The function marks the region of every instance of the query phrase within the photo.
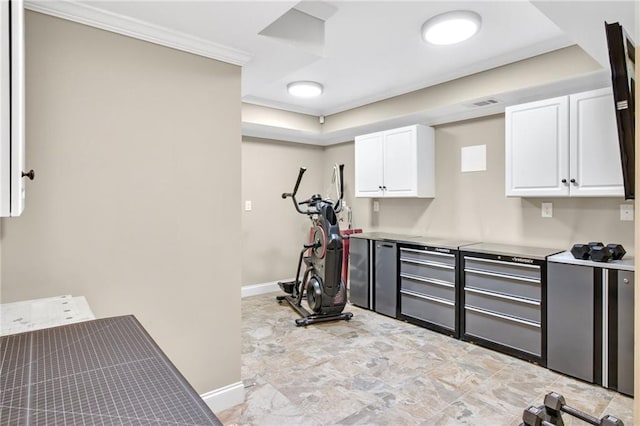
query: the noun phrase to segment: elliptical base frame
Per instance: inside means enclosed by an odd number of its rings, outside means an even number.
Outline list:
[[[295,320],[296,326],[305,326],[316,323],[341,320],[349,321],[353,316],[353,314],[349,312],[344,312],[337,314],[314,314],[310,312],[302,306],[298,304],[298,298],[294,298],[293,296],[277,296],[276,299],[280,304],[284,299],[290,306],[293,309],[302,317]]]

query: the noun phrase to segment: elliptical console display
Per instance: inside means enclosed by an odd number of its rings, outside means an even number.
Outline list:
[[[343,190],[342,181],[344,164],[339,166],[339,198],[335,203],[329,199],[323,199],[320,194],[314,194],[309,199],[298,202],[295,197],[306,168],[300,168],[297,180],[292,193],[282,193],[282,199],[291,198],[297,212],[306,215],[311,219],[312,225],[311,241],[304,245],[300,254],[296,274],[294,281],[277,283],[288,296],[277,296],[279,303],[284,300],[303,317],[296,320],[296,325],[303,326],[317,322],[340,320],[350,320],[354,314],[342,312],[346,304],[346,286],[342,279],[343,242],[338,223],[337,215],[342,209]],[[302,301],[305,296],[310,312],[302,306]],[[301,281],[300,274],[303,263],[306,267]],[[300,206],[307,206],[304,210]]]

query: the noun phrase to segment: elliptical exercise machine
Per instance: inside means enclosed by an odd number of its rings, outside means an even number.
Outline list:
[[[346,287],[341,275],[342,269],[343,243],[336,214],[342,210],[343,188],[342,181],[344,165],[339,165],[339,192],[338,199],[335,203],[329,199],[323,199],[320,194],[314,194],[308,199],[298,203],[296,195],[306,168],[300,168],[298,177],[292,193],[282,193],[282,199],[291,198],[297,212],[309,216],[312,223],[312,237],[310,242],[304,245],[300,254],[296,274],[294,281],[278,283],[281,289],[289,295],[277,297],[278,302],[286,301],[303,318],[295,319],[296,326],[305,326],[313,323],[340,320],[350,320],[354,315],[348,312],[343,313],[347,298]],[[305,295],[308,305],[312,313],[302,306],[302,300]],[[301,281],[300,274],[303,262],[306,268]],[[301,210],[300,205],[307,205],[306,210]]]

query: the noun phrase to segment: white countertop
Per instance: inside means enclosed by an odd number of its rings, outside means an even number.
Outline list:
[[[498,255],[523,257],[540,260],[544,260],[549,256],[559,252],[560,249],[524,246],[518,245],[513,245],[494,243],[476,243],[459,248],[463,251],[481,253]]]
[[[634,271],[634,257],[625,257],[621,260],[606,262],[597,262],[590,260],[575,259],[569,251],[565,251],[548,257],[548,262],[562,263],[601,268],[623,270],[630,271]]]
[[[0,304],[0,336],[9,335],[68,324],[96,319],[84,296],[74,297],[70,295],[61,296]]]
[[[386,241],[427,246],[452,249],[456,250],[460,247],[473,243],[473,241],[457,240],[451,239],[435,238],[427,236],[422,236],[390,233],[382,232],[364,232],[362,233],[349,235],[352,238],[361,238],[365,239]]]

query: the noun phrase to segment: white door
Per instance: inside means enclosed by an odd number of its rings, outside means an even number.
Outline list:
[[[11,60],[10,59],[10,42],[9,25],[10,19],[9,2],[5,1],[0,1],[0,216],[5,217],[10,215],[10,205],[11,177],[10,173],[11,169],[10,159],[11,153],[11,138],[10,127],[11,117],[10,110],[11,106],[10,91],[11,84],[10,75]]]
[[[354,146],[355,152],[355,177],[356,197],[379,197],[383,195],[383,133],[375,133],[356,137]]]
[[[0,216],[18,216],[23,212],[25,192],[23,174],[25,162],[24,151],[24,52],[24,9],[22,0],[13,0],[9,1],[0,1]]]
[[[581,93],[570,96],[570,173],[571,183],[570,192],[572,196],[617,196],[624,197],[624,190],[621,163],[613,96],[610,88]]]
[[[569,119],[568,96],[508,107],[506,111],[505,143],[506,155],[505,161],[506,169],[505,180],[507,196],[567,196],[569,192],[569,161],[568,156],[569,146],[568,123]]]
[[[417,161],[416,157],[417,153],[416,147],[417,135],[415,126],[411,126],[384,132],[384,192],[386,197],[400,197],[417,195],[417,171],[416,167]]]

